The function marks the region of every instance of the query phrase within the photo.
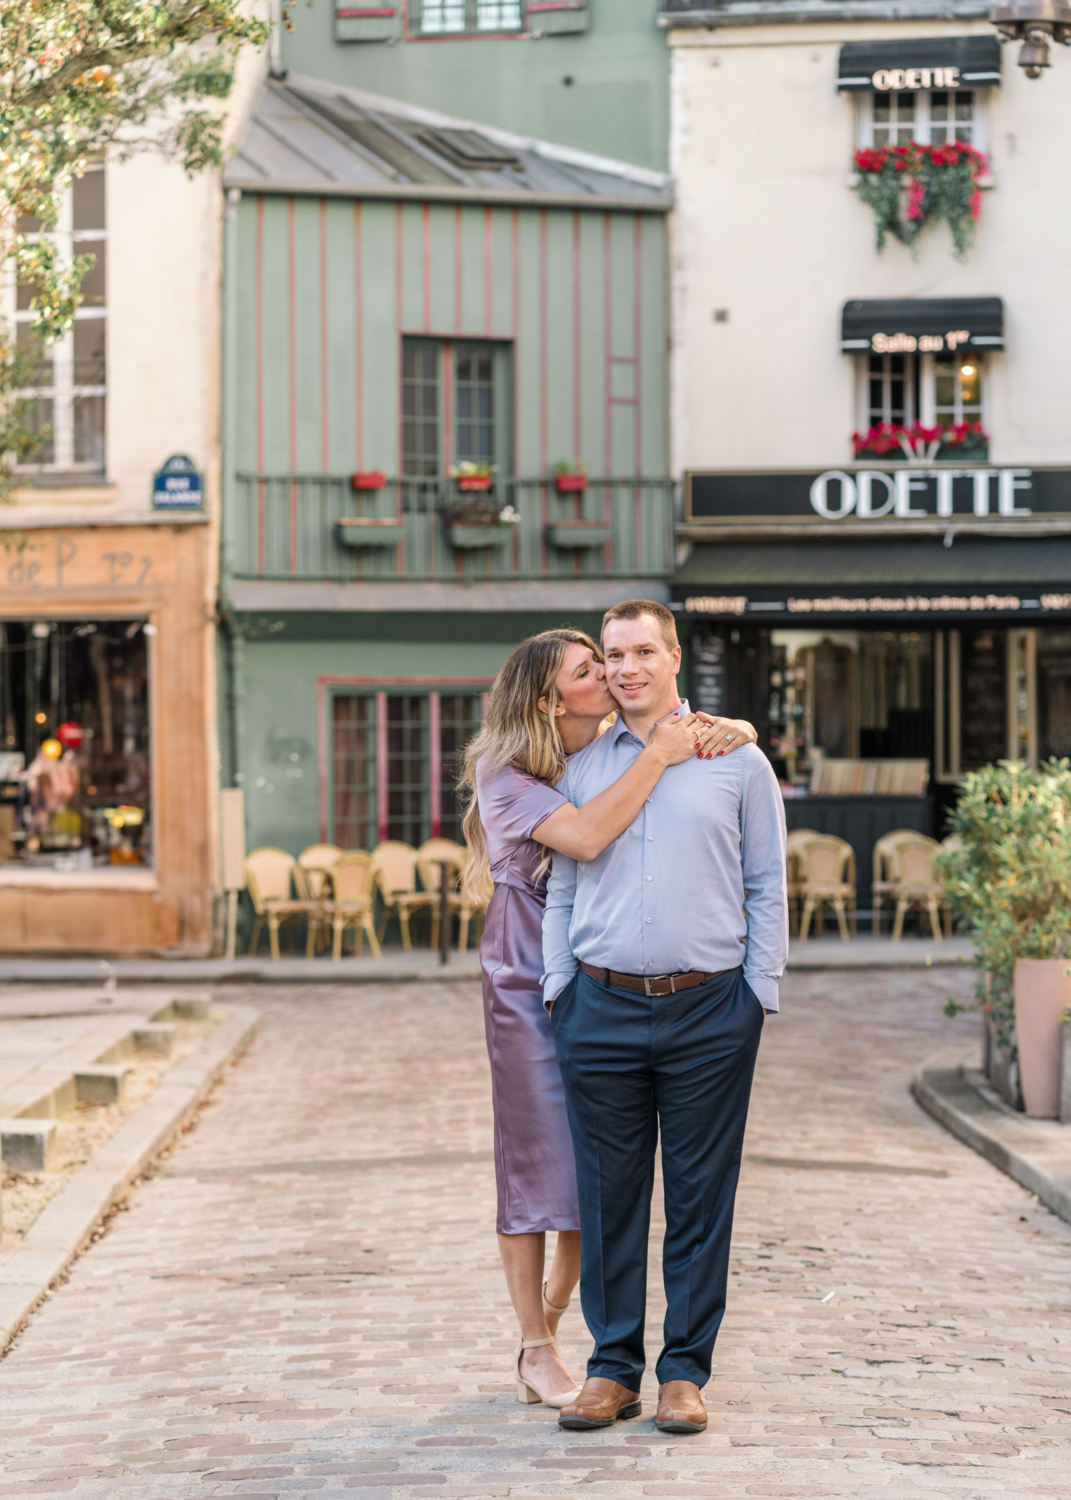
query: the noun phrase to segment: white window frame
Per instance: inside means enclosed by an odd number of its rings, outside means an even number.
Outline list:
[[[525,31],[524,0],[429,0],[419,0],[419,7],[411,6],[411,11],[416,9],[418,24],[413,30],[417,36],[499,35],[504,33],[519,34]],[[504,19],[504,12],[510,18]]]
[[[906,377],[909,384],[907,404],[912,416],[904,421],[906,426],[917,420],[924,426],[935,426],[937,422],[936,399],[936,354],[924,353],[920,355],[904,355],[907,360],[917,360],[916,373],[909,371]],[[869,392],[869,367],[870,353],[860,353],[856,358],[856,430],[866,432],[871,426]],[[956,355],[960,362],[969,361],[981,369],[981,421],[987,433],[991,434],[989,415],[989,395],[990,373],[989,362],[984,351],[967,349]],[[961,383],[957,380],[955,419],[957,423],[963,420]]]
[[[932,90],[914,90],[892,91],[882,97],[896,97],[901,93],[913,93],[916,102],[913,139],[920,144],[931,144],[931,96],[933,92],[972,92],[974,96],[971,145],[982,153],[988,153],[987,113],[989,89],[972,85],[967,88]],[[863,91],[856,94],[857,104],[856,116],[857,132],[857,144],[859,148],[872,148],[874,142],[873,91]]]
[[[53,458],[48,464],[33,460],[13,465],[15,474],[101,474],[107,467],[106,447],[103,464],[75,461],[75,400],[82,398],[107,398],[107,385],[74,385],[74,337],[73,329],[48,348],[53,368],[53,384],[27,388],[19,394],[52,401],[52,434]],[[59,270],[69,265],[75,254],[93,253],[93,246],[107,242],[107,229],[73,230],[73,188],[68,184],[57,190],[58,215],[55,227],[44,236],[54,244]],[[107,280],[104,306],[79,307],[74,314],[77,322],[108,319]],[[34,316],[33,310],[18,310],[16,306],[16,287],[12,284],[9,295],[8,318],[15,324],[29,324]],[[106,171],[103,164],[93,164],[88,171]],[[37,233],[25,236],[31,242],[41,238]],[[106,437],[107,407],[105,403],[105,445]],[[105,343],[105,361],[109,357]]]

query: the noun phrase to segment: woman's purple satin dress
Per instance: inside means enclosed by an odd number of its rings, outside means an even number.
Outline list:
[[[545,900],[545,877],[534,879],[542,851],[531,839],[532,830],[567,801],[561,793],[532,776],[508,766],[485,778],[477,777],[477,794],[495,889],[487,913],[480,951],[487,1044],[491,1063],[498,1209],[497,1232],[507,1234],[579,1229],[574,1156],[550,1020],[542,1004],[542,917]]]

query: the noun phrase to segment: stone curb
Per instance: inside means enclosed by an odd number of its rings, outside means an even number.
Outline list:
[[[946,1129],[1024,1187],[1061,1218],[1071,1223],[1071,1129],[1053,1121],[1029,1119],[1008,1107],[986,1081],[973,1052],[968,1060],[962,1054],[938,1053],[919,1068],[912,1082],[912,1092],[917,1102]]]
[[[123,1198],[137,1178],[177,1132],[219,1080],[227,1066],[245,1050],[258,1028],[260,1016],[251,1006],[229,1005],[222,1020],[190,1055],[175,1065],[145,1102],[90,1159],[45,1208],[13,1254],[0,1265],[0,1358],[54,1282],[80,1253],[111,1207]]]

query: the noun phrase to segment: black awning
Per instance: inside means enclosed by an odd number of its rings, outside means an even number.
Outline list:
[[[845,43],[840,51],[838,91],[909,91],[922,88],[988,87],[1001,82],[1001,52],[999,40],[995,35],[952,37],[942,36]]]
[[[842,315],[841,349],[847,353],[875,352],[884,353],[945,352],[963,348],[1003,349],[1003,306],[1000,297],[958,298],[853,300],[845,303]]]

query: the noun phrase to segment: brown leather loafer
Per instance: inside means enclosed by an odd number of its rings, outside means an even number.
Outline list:
[[[701,1398],[698,1385],[689,1381],[675,1380],[661,1385],[659,1389],[659,1401],[655,1420],[657,1429],[672,1433],[696,1433],[704,1431],[707,1426],[707,1413]]]
[[[577,1399],[561,1409],[559,1416],[559,1426],[565,1429],[580,1430],[610,1426],[617,1420],[639,1416],[642,1409],[639,1394],[608,1378],[590,1377],[585,1382]]]

